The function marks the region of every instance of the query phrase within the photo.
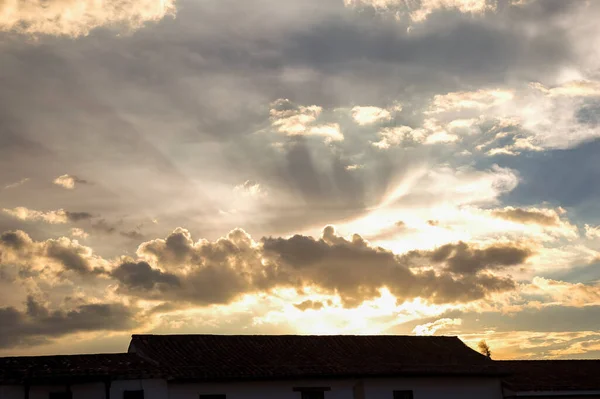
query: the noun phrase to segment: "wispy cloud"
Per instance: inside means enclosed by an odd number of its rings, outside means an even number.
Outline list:
[[[64,210],[60,209],[58,210],[46,211],[46,212],[29,209],[25,207],[18,207],[10,209],[4,208],[3,212],[15,218],[25,221],[41,221],[53,224],[62,224],[67,223],[68,219],[67,214]]]
[[[246,197],[257,198],[265,197],[267,194],[266,190],[258,183],[252,180],[248,180],[234,187],[234,192],[238,193],[238,194]]]
[[[94,216],[87,212],[74,212],[66,211],[62,209],[46,211],[40,211],[31,209],[24,207],[17,207],[12,209],[4,208],[3,212],[15,218],[25,221],[41,221],[53,224],[63,224],[69,222],[77,222],[90,219]]]
[[[4,186],[4,189],[12,189],[20,186],[24,184],[30,180],[29,178],[24,178],[18,181]]]
[[[454,319],[444,318],[432,322],[417,326],[413,329],[413,333],[420,336],[425,336],[434,335],[437,331],[441,329],[445,329],[452,326],[459,326],[463,323],[461,319]]]

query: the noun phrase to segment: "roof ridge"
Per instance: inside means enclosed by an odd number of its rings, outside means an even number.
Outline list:
[[[132,334],[131,337],[192,337],[196,336],[203,337],[209,336],[218,337],[364,337],[368,338],[387,337],[406,337],[418,339],[447,338],[457,339],[460,340],[459,336],[451,335],[440,335],[422,336],[416,335],[376,334],[371,334],[367,335],[363,334],[211,334],[198,333],[194,334]]]

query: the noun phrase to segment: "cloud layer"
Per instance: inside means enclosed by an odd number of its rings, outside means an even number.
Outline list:
[[[576,0],[411,0],[167,1],[142,0],[96,3],[85,0],[44,1],[0,1],[0,104],[0,286],[2,354],[34,354],[71,351],[98,352],[121,350],[130,332],[181,333],[330,333],[457,334],[473,345],[485,338],[497,357],[600,356],[593,322],[599,316],[600,196],[597,155],[600,151],[600,56],[599,3]]]

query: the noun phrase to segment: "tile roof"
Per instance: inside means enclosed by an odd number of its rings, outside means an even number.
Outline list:
[[[169,368],[172,378],[186,380],[225,380],[362,376],[421,375],[498,375],[499,371],[494,362],[468,347],[456,337],[388,336],[355,336],[235,335],[133,335],[130,350],[156,361],[163,367]]]
[[[505,379],[508,388],[517,391],[558,391],[581,390],[600,390],[600,360],[512,360],[510,361],[498,361],[502,368],[512,375]]]
[[[20,384],[27,380],[34,383],[69,381],[98,381],[108,377],[115,379],[128,379],[147,378],[161,375],[160,369],[150,362],[145,360],[134,354],[123,353],[119,354],[62,355],[52,356],[12,357],[0,358],[0,384],[8,384],[13,383]]]

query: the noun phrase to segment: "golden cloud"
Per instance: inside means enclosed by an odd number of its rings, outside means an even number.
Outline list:
[[[110,0],[106,1],[84,0],[54,0],[50,1],[38,0],[0,0],[0,31],[11,32],[36,36],[43,35],[77,37],[87,35],[92,30],[98,27],[120,25],[132,29],[139,28],[149,21],[158,21],[168,15],[175,15],[175,0]]]
[[[286,134],[288,136],[319,136],[324,137],[326,142],[333,141],[340,141],[345,140],[338,123],[316,124],[317,120],[323,111],[322,107],[314,105],[306,106],[297,105],[286,99],[279,99],[271,104],[270,117],[272,125],[278,132]]]

